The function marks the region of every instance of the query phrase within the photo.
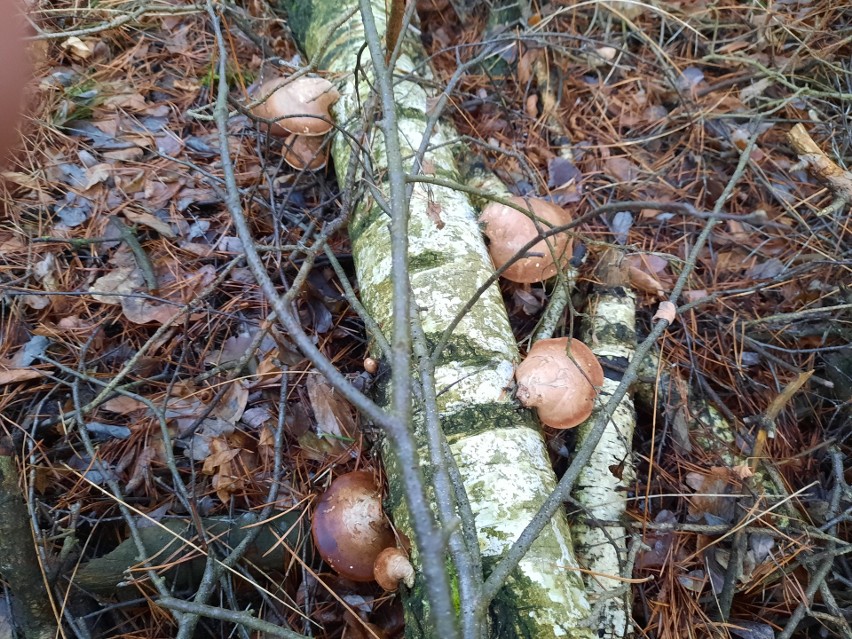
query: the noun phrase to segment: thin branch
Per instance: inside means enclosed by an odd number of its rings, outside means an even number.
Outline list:
[[[285,639],[304,639],[306,636],[259,619],[248,612],[234,611],[212,606],[185,601],[171,597],[161,597],[156,601],[158,605],[176,612],[196,616],[201,616],[231,622],[270,636]]]
[[[777,639],[790,639],[801,621],[808,612],[813,601],[813,597],[827,578],[831,571],[835,561],[834,551],[838,548],[836,542],[829,541],[826,548],[826,555],[815,571],[810,574],[808,585],[804,592],[805,600],[800,602]],[[835,484],[829,505],[828,518],[834,518],[838,511],[843,490],[845,486],[843,456],[836,447],[832,447],[831,455]],[[837,528],[835,524],[827,531],[831,534],[835,534]]]
[[[385,63],[384,53],[369,0],[360,0],[361,16],[373,65],[383,117],[379,124],[384,134],[387,163],[391,217],[391,257],[393,300],[392,377],[391,382],[394,417],[409,422],[412,410],[411,385],[410,283],[408,263],[408,231],[409,213],[406,194],[406,178],[399,138],[392,73]],[[436,635],[446,639],[458,638],[458,633],[448,577],[444,562],[446,541],[438,532],[434,517],[423,492],[415,491],[415,483],[423,483],[417,464],[417,454],[410,436],[403,441],[395,442],[402,472],[402,479],[421,555],[426,590],[429,594],[431,619],[435,624]]]
[[[459,528],[459,522],[453,497],[459,486],[451,484],[448,468],[448,459],[454,459],[444,451],[450,449],[441,428],[434,373],[435,365],[429,353],[427,339],[415,308],[412,309],[413,348],[418,361],[425,419],[425,429],[435,487],[434,494],[443,531],[447,535],[450,554],[456,568],[459,592],[459,607],[461,614],[461,630],[463,639],[476,639],[483,620],[483,612],[478,604],[483,582],[482,567],[478,541],[474,535],[473,539],[463,537]],[[460,492],[465,492],[462,484]]]
[[[80,29],[56,32],[44,32],[29,20],[38,34],[25,39],[28,40],[57,40],[92,35],[116,28],[133,21],[146,14],[161,15],[187,15],[204,11],[204,7],[200,5],[191,5],[171,7],[162,5],[155,7],[143,5],[129,13],[123,14],[111,20],[93,26]]]

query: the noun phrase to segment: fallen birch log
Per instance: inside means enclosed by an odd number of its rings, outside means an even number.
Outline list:
[[[519,411],[508,392],[519,353],[497,285],[487,290],[459,323],[434,363],[441,425],[459,470],[473,511],[485,573],[510,548],[556,484],[540,428],[528,412]],[[411,289],[427,343],[434,345],[479,286],[494,272],[479,230],[474,210],[465,194],[446,188],[416,184],[410,199],[408,249]],[[506,637],[592,637],[592,630],[584,625],[590,609],[573,554],[566,518],[561,514],[554,517],[491,605],[493,636]],[[291,26],[314,65],[334,78],[342,96],[335,106],[338,125],[351,132],[358,128],[360,111],[368,95],[371,73],[364,46],[365,30],[359,14],[333,29],[334,21],[357,5],[351,0],[286,1]],[[389,198],[388,183],[377,179],[372,198],[362,201],[348,226],[363,305],[388,337],[393,323],[393,269],[389,218],[374,198]],[[426,75],[422,49],[409,33],[403,35],[402,53],[396,62],[394,91],[400,143],[408,163],[420,145],[426,125],[430,94],[417,82],[417,74]],[[432,137],[433,148],[424,157],[423,171],[459,182],[448,140],[456,134],[442,123]],[[407,637],[434,637],[421,578],[406,596]],[[389,501],[395,524],[409,535],[412,527],[398,479],[402,472],[390,451],[384,458],[391,488]],[[343,183],[352,148],[346,136],[336,135],[332,153],[338,177]],[[378,134],[369,141],[373,176],[386,175],[386,142]],[[420,444],[420,460],[429,459],[421,410],[413,423]],[[385,33],[384,1],[371,3],[379,33]],[[390,405],[391,397],[382,397],[382,404]],[[416,548],[412,558],[418,568]]]
[[[628,580],[633,576],[624,573],[627,562],[626,531],[622,521],[626,511],[627,495],[633,479],[632,444],[636,418],[632,397],[628,394],[624,396],[613,412],[588,464],[580,474],[573,496],[582,508],[575,518],[572,530],[578,560],[585,570],[590,599],[594,605],[593,625],[598,628],[598,636],[607,639],[621,639],[632,634],[630,611],[632,597]],[[621,256],[616,250],[608,250],[602,257],[596,269],[597,280],[587,300],[586,311],[581,327],[581,338],[598,358],[604,370],[604,380],[596,408],[589,419],[578,427],[577,446],[582,447],[601,410],[620,383],[621,373],[633,357],[635,349],[635,295],[630,288],[627,275],[621,264]]]

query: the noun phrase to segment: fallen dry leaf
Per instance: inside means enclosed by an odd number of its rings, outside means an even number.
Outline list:
[[[102,303],[113,305],[121,305],[125,295],[136,293],[144,289],[145,280],[141,270],[135,267],[119,267],[95,280],[89,289],[95,299]],[[122,295],[109,295],[115,292]]]
[[[71,36],[59,45],[64,49],[74,58],[81,61],[84,61],[91,57],[93,53],[93,48],[77,36]]]
[[[306,385],[308,394],[316,421],[317,432],[339,439],[353,439],[356,428],[351,406],[329,383],[324,376],[317,374],[308,377]]]
[[[132,223],[139,224],[151,228],[164,237],[171,238],[176,237],[168,223],[161,220],[155,216],[147,212],[135,211],[129,208],[122,212],[125,218]]]
[[[20,186],[34,190],[38,189],[40,185],[40,180],[31,174],[9,171],[2,171],[0,175],[4,180]]]
[[[233,424],[240,420],[244,412],[247,405],[249,395],[249,391],[245,380],[236,380],[230,384],[225,394],[217,405],[213,414],[223,420]]]
[[[103,403],[101,407],[106,410],[118,414],[127,414],[147,408],[146,405],[139,401],[130,397],[124,396],[117,396]]]
[[[443,229],[445,224],[441,218],[442,206],[430,198],[428,202],[426,210],[427,216],[435,225],[439,230]]]
[[[38,378],[45,374],[43,372],[35,369],[27,368],[23,369],[19,368],[15,369],[0,370],[0,386],[22,381]]]
[[[629,266],[629,278],[631,286],[643,292],[663,296],[666,292],[665,288],[662,283],[654,276],[641,270],[634,266]]]
[[[671,301],[664,301],[659,303],[658,309],[653,318],[654,321],[662,319],[666,321],[670,324],[674,323],[676,316],[676,307]]]
[[[638,178],[639,172],[639,168],[632,162],[626,158],[622,157],[612,157],[606,160],[605,164],[607,172],[614,177],[620,182],[628,184],[634,182]]]

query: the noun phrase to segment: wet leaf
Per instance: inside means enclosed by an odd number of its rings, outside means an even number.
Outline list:
[[[316,422],[316,429],[319,434],[329,435],[341,440],[345,439],[350,440],[354,437],[356,429],[354,418],[351,406],[331,385],[324,376],[316,374],[308,377],[306,386]]]

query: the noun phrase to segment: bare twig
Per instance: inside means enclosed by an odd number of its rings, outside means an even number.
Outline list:
[[[159,5],[155,6],[143,4],[132,11],[118,16],[113,19],[93,26],[80,29],[56,32],[44,32],[31,22],[37,32],[37,36],[31,36],[28,40],[55,40],[92,35],[120,27],[136,20],[146,14],[161,15],[187,15],[204,11],[203,5],[186,5],[170,7],[166,5]]]
[[[360,0],[361,14],[376,79],[377,90],[383,112],[383,118],[379,123],[384,135],[390,194],[391,224],[391,266],[393,270],[393,301],[392,376],[391,381],[393,414],[398,419],[410,420],[412,408],[411,387],[411,340],[410,311],[411,305],[408,257],[408,233],[409,211],[407,204],[406,181],[398,130],[392,72],[385,63],[379,35],[369,0]],[[438,532],[433,516],[427,502],[413,504],[413,498],[426,494],[414,492],[412,468],[403,461],[400,466],[404,469],[402,479],[417,538],[418,548],[423,557],[422,562],[426,588],[431,601],[430,615],[436,626],[436,635],[450,639],[458,636],[448,576],[442,560],[447,541]],[[396,450],[401,458],[407,453],[413,463],[417,456],[410,436],[405,443],[412,446],[411,452]]]
[[[801,621],[808,612],[814,597],[830,573],[835,561],[834,550],[838,547],[835,541],[829,541],[826,548],[827,554],[816,570],[811,573],[808,585],[804,592],[805,600],[799,603],[777,639],[790,639]],[[837,513],[845,484],[844,475],[843,455],[836,447],[832,447],[831,454],[833,462],[832,466],[835,483],[830,502],[828,517],[833,518]],[[834,525],[827,531],[831,534],[835,533],[838,526]]]
[[[852,200],[852,173],[841,168],[816,144],[802,124],[796,124],[788,134],[788,140],[810,173],[833,194],[834,200],[827,206],[815,214],[819,216],[827,215],[843,210]]]
[[[448,448],[446,439],[441,429],[434,371],[434,362],[430,356],[425,333],[413,306],[412,310],[413,346],[418,362],[425,420],[426,435],[435,484],[435,498],[443,531],[447,535],[450,554],[455,564],[458,582],[461,619],[461,631],[463,639],[476,639],[483,619],[482,610],[478,606],[483,580],[479,543],[473,529],[473,536],[462,536],[459,526],[460,520],[456,514],[457,500],[453,499],[455,486],[450,481],[448,465],[453,456],[445,453]],[[459,493],[465,492],[463,486]]]
[[[156,602],[161,606],[176,612],[198,617],[202,616],[230,622],[273,637],[279,637],[283,639],[302,639],[306,636],[257,618],[248,612],[236,611],[182,600],[171,597],[161,597]]]

